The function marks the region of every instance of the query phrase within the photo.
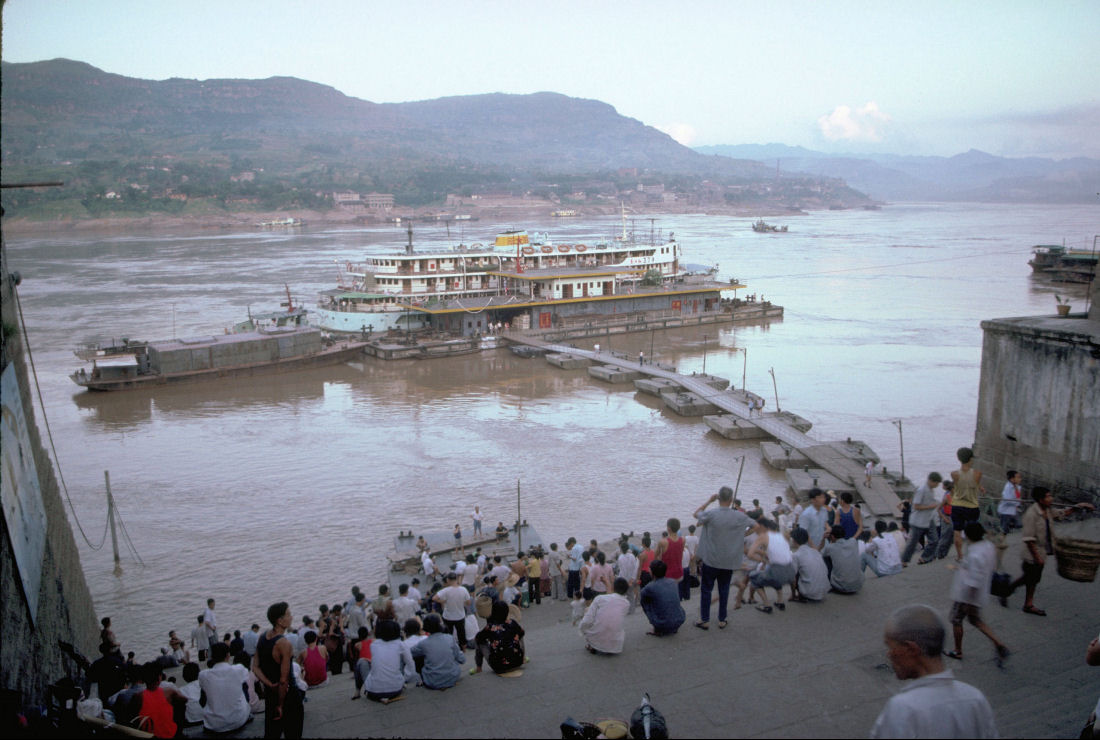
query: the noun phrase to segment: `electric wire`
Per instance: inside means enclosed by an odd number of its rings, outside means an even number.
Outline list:
[[[56,467],[58,478],[78,529],[87,545],[94,551],[100,550],[105,544],[109,518],[105,520],[103,533],[98,545],[93,545],[86,533],[80,521],[72,501],[64,478],[60,461],[54,442],[37,374],[20,299],[17,287],[13,286],[13,290],[23,335],[23,343],[26,349],[42,414],[44,424]]]

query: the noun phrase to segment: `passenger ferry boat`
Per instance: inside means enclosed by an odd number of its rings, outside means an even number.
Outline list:
[[[628,291],[643,281],[657,283],[674,279],[688,272],[681,263],[681,249],[671,232],[667,239],[655,233],[647,244],[636,240],[626,231],[625,222],[622,236],[609,241],[582,243],[554,243],[549,236],[510,230],[497,235],[492,245],[476,244],[443,250],[420,251],[413,249],[411,225],[408,232],[408,242],[403,252],[367,256],[362,262],[341,264],[338,288],[324,291],[314,314],[316,325],[329,332],[366,333],[420,329],[429,325],[433,309],[479,313],[488,309],[500,309],[541,295],[565,299],[598,298]],[[553,287],[527,284],[536,275],[554,279]]]

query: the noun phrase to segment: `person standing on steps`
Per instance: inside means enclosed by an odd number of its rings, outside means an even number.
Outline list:
[[[700,573],[700,619],[694,624],[701,629],[708,629],[713,587],[718,586],[718,628],[725,628],[727,624],[729,589],[733,572],[741,568],[744,552],[744,538],[746,530],[754,523],[745,513],[733,509],[733,491],[727,486],[722,486],[717,494],[713,495],[693,513],[701,530],[697,551]],[[719,506],[708,511],[708,507],[716,501]]]
[[[285,635],[293,620],[287,602],[278,602],[269,607],[267,615],[272,627],[261,636],[257,644],[257,651],[252,663],[252,671],[265,687],[265,738],[301,738],[304,720],[303,695],[292,680],[292,647]]]
[[[981,485],[982,473],[971,468],[973,453],[967,446],[957,449],[957,458],[961,464],[960,469],[952,472],[951,477],[953,484],[951,515],[957,561],[962,561],[962,551],[963,531],[967,523],[979,521],[980,516],[979,497],[984,491]]]

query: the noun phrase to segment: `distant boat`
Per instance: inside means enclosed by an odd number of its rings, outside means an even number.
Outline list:
[[[779,226],[766,223],[762,218],[752,224],[752,231],[759,233],[786,233],[788,229],[787,225]]]
[[[260,222],[256,225],[262,228],[289,227],[299,227],[303,226],[305,222],[301,219],[290,217],[286,218]]]
[[[1099,257],[1095,251],[1069,248],[1059,245],[1037,245],[1033,250],[1032,257],[1028,262],[1035,274],[1040,274],[1058,282],[1075,282],[1086,283],[1091,281],[1095,275]]]
[[[565,218],[566,217],[576,217],[578,214],[576,210],[572,209],[564,209],[552,211],[550,215],[553,217]]]

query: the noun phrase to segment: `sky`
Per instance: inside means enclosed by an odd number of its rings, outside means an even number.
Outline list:
[[[147,79],[295,77],[328,85],[348,95],[379,103],[496,92],[521,94],[546,91],[602,101],[690,146],[774,142],[831,152],[878,152],[950,156],[973,148],[1003,156],[1100,157],[1100,1],[955,0],[726,1],[470,0],[378,2],[371,0],[6,0],[3,10],[3,60],[27,63],[61,57],[86,62],[108,72]]]

